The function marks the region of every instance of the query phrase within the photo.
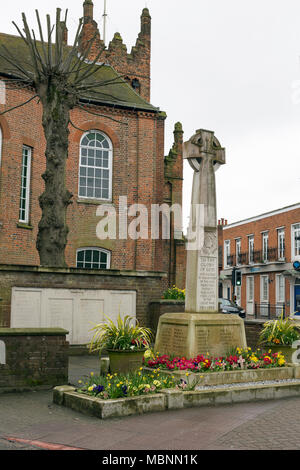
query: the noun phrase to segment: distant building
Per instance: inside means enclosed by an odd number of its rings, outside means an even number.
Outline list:
[[[300,310],[300,272],[293,269],[293,263],[296,259],[300,259],[300,203],[292,205],[230,224],[223,219],[219,221],[220,296],[232,299],[235,295],[237,303],[245,309],[248,317],[253,316],[275,316],[280,314],[282,309],[288,314],[293,314],[296,309]],[[242,277],[241,286],[232,286],[232,273],[234,268],[241,271]]]

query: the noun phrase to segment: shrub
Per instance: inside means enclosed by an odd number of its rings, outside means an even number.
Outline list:
[[[276,320],[271,320],[266,322],[263,329],[260,334],[259,341],[261,344],[272,345],[292,345],[292,343],[300,337],[298,326],[294,320],[288,317],[285,320],[282,313],[281,316]]]
[[[172,288],[168,288],[163,294],[163,299],[184,300],[185,300],[185,289],[179,289],[178,287],[174,286]]]
[[[149,347],[152,337],[152,332],[150,329],[140,326],[136,319],[127,315],[123,320],[119,314],[116,324],[106,316],[107,321],[96,325],[91,330],[95,332],[89,345],[90,351],[101,351],[102,349],[127,350],[145,349]]]

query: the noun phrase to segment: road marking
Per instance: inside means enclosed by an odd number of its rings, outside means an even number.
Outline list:
[[[85,450],[85,449],[68,446],[60,444],[49,443],[36,440],[29,440],[21,438],[17,438],[9,436],[3,438],[11,442],[15,442],[22,443],[30,445],[37,447],[39,447],[46,450]]]

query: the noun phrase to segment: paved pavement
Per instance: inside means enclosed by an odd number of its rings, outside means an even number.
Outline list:
[[[96,450],[228,450],[279,449],[283,450],[300,449],[300,397],[280,400],[178,410],[105,420],[90,417],[52,403],[52,391],[43,391],[20,393],[8,393],[0,395],[0,449],[65,449],[74,448]],[[78,379],[92,371],[98,372],[98,359],[94,357],[70,357],[70,383],[76,384]]]

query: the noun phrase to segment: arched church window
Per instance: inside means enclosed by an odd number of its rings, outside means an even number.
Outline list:
[[[111,200],[112,194],[112,169],[113,149],[111,141],[106,135],[99,131],[95,130],[91,130],[83,135],[80,145],[80,157],[79,180],[79,197],[106,200]]]

